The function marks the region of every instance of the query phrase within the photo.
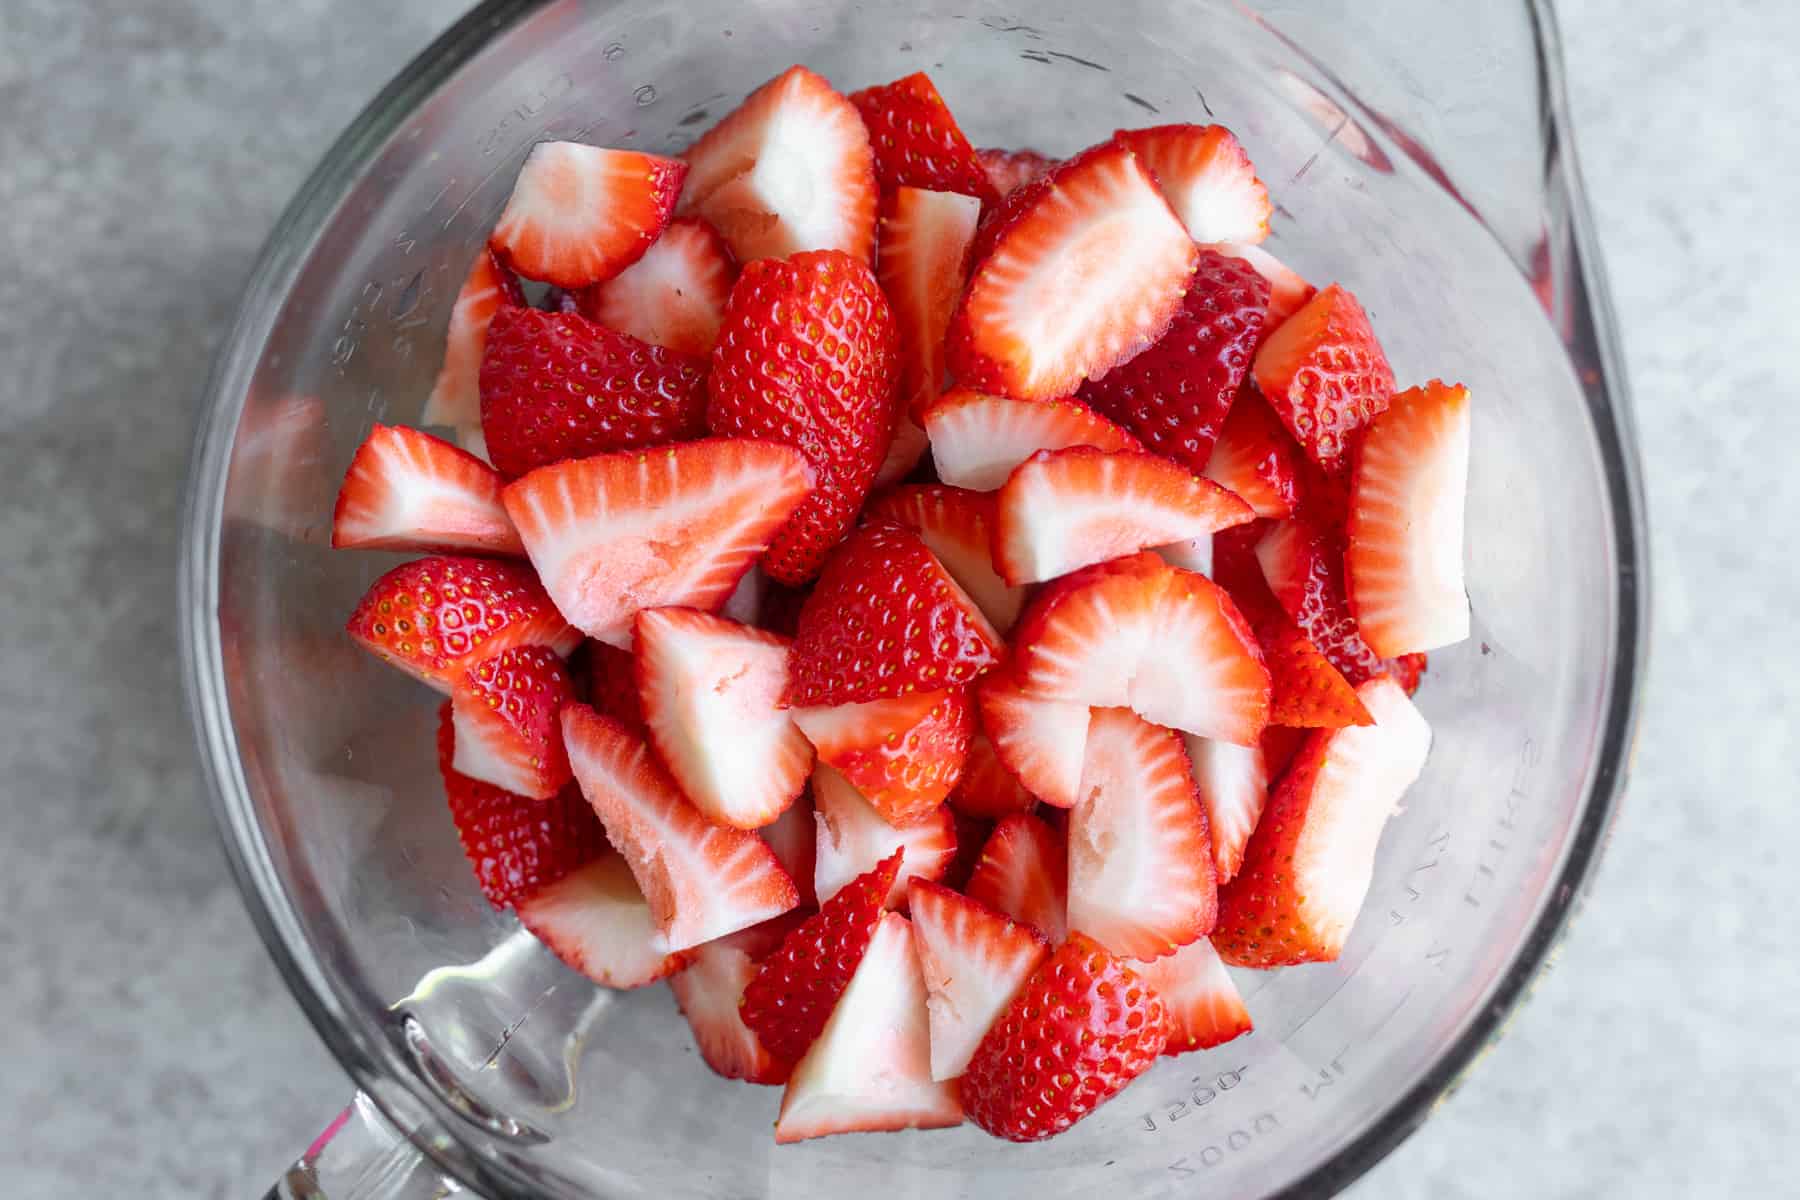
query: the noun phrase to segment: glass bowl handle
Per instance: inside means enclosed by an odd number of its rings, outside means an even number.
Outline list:
[[[440,1174],[432,1163],[386,1118],[366,1094],[359,1092],[265,1195],[263,1200],[436,1200],[456,1196],[478,1200],[474,1193]]]

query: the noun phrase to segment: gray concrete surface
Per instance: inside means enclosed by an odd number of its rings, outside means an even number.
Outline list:
[[[206,815],[179,692],[172,626],[176,521],[200,379],[255,251],[280,207],[342,123],[458,10],[429,0],[5,0],[0,5],[0,683],[0,959],[3,963],[0,1192],[25,1197],[235,1198],[256,1194],[345,1100],[346,1084],[283,990],[239,906]],[[1704,7],[1668,0],[1574,0],[1564,6],[1575,111],[1636,388],[1656,533],[1656,650],[1633,792],[1595,893],[1560,959],[1501,1045],[1427,1127],[1360,1185],[1357,1195],[1415,1197],[1792,1195],[1800,1154],[1795,845],[1796,654],[1786,623],[1800,588],[1792,514],[1800,504],[1792,326],[1800,311],[1795,128],[1800,126],[1800,7],[1777,0]]]

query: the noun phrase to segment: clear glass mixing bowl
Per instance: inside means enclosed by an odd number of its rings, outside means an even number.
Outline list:
[[[1331,1192],[1359,1174],[1416,1126],[1498,1028],[1563,924],[1603,838],[1625,768],[1645,631],[1644,526],[1622,379],[1570,144],[1548,5],[1427,0],[1044,0],[1012,6],[978,0],[556,0],[495,0],[472,13],[405,70],[344,135],[280,221],[217,366],[191,481],[182,599],[190,697],[227,847],[251,912],[298,999],[361,1093],[276,1189],[282,1196],[413,1197],[471,1188],[490,1196],[841,1197],[872,1185],[893,1196],[1253,1196]],[[1436,656],[1420,701],[1437,734],[1428,770],[1385,835],[1369,904],[1340,963],[1242,977],[1257,1032],[1222,1049],[1168,1060],[1066,1136],[1030,1148],[996,1142],[976,1130],[841,1137],[777,1149],[769,1137],[779,1092],[717,1080],[700,1061],[665,988],[610,994],[566,971],[479,896],[445,813],[432,761],[434,696],[351,646],[340,623],[388,557],[328,549],[330,502],[349,456],[372,422],[417,420],[455,292],[529,145],[549,136],[673,152],[765,78],[799,60],[848,88],[929,69],[976,143],[1069,153],[1123,125],[1217,118],[1241,134],[1278,203],[1272,249],[1316,281],[1343,280],[1365,301],[1402,381],[1460,377],[1478,398],[1468,527],[1474,638]]]

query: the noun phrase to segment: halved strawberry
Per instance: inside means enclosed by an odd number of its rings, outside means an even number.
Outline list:
[[[947,345],[950,370],[963,385],[1040,401],[1068,395],[1084,378],[1101,375],[1157,340],[1169,326],[1197,262],[1198,251],[1141,164],[1130,152],[1110,143],[1093,148],[1057,167],[1042,183],[1049,185],[997,236],[992,251],[978,264],[952,321]]]
[[[993,561],[1003,579],[1015,586],[1052,579],[1086,566],[1252,521],[1254,512],[1233,494],[1170,459],[1139,451],[1102,451],[1088,446],[1038,452],[1014,470],[999,492],[993,539]]]
[[[944,373],[944,345],[949,322],[967,276],[969,248],[980,212],[980,202],[972,196],[901,186],[884,200],[879,237],[878,277],[892,305],[898,327],[901,358],[900,402],[916,421],[941,392]]]
[[[1076,933],[1035,972],[982,1039],[970,1060],[961,1090],[969,1119],[994,1136],[1017,1142],[1037,1141],[1065,1131],[1152,1066],[1166,1045],[1170,1026],[1164,1003],[1124,961],[1084,934]]]
[[[1000,488],[1014,469],[1037,451],[1085,445],[1105,450],[1142,450],[1141,445],[1128,432],[1074,400],[1061,400],[1048,403],[1018,400],[957,388],[945,394],[926,412],[923,419],[937,472],[943,483],[981,493]]]
[[[690,951],[691,964],[669,979],[669,986],[690,1027],[702,1058],[719,1076],[760,1084],[782,1084],[790,1076],[791,1064],[772,1055],[743,1021],[740,1007],[746,987],[765,958],[776,949],[787,932],[799,923],[795,912],[703,944]]]
[[[929,75],[917,71],[891,83],[858,91],[849,95],[868,130],[875,161],[876,178],[881,189],[914,188],[961,194],[983,201],[999,199],[974,149],[962,132]]]
[[[1019,688],[1011,670],[1001,668],[981,678],[975,690],[981,725],[1000,762],[1032,795],[1057,808],[1070,808],[1076,803],[1084,750],[1089,728],[1088,705],[1025,693]]]
[[[1217,914],[1217,886],[1209,827],[1183,744],[1175,733],[1149,724],[1128,709],[1110,708],[1093,712],[1085,753],[1079,801],[1070,813],[1068,832],[1068,916],[1070,928],[1087,934],[1121,956],[1151,960],[1210,932]]]
[[[507,204],[488,240],[495,251],[519,274],[564,288],[582,287],[607,280],[640,258],[664,230],[688,172],[687,163],[635,151],[602,148],[570,142],[542,142],[533,147],[520,170]]]
[[[923,428],[912,419],[898,404],[895,413],[892,440],[872,483],[872,489],[882,489],[898,483],[912,473],[922,460],[929,447],[929,440]]]
[[[466,775],[529,797],[543,799],[551,797],[572,780],[560,728],[560,709],[575,698],[573,684],[560,656],[544,646],[515,646],[481,659],[467,669],[451,691],[456,740],[454,767]]]
[[[792,721],[817,751],[819,760],[836,769],[891,825],[901,826],[932,817],[961,777],[973,726],[972,706],[966,689],[954,688],[931,692],[917,692],[894,698],[834,706],[791,709]]]
[[[1097,411],[1114,419],[1153,450],[1197,472],[1205,468],[1226,416],[1247,376],[1253,354],[1261,338],[1269,286],[1246,263],[1202,249],[1194,276],[1166,333],[1156,343],[1100,378],[1086,381],[1077,395]]]
[[[1175,124],[1117,132],[1115,139],[1139,156],[1195,242],[1261,242],[1267,237],[1272,208],[1266,188],[1256,175],[1251,161],[1234,134],[1220,125]]]
[[[905,850],[903,865],[886,902],[892,907],[905,907],[907,881],[915,877],[935,881],[944,876],[956,854],[956,838],[952,810],[943,805],[923,819],[902,827],[891,826],[844,777],[830,766],[820,765],[814,770],[813,791],[817,833],[814,886],[819,902],[826,902],[853,879],[898,850]]]
[[[689,608],[659,608],[640,611],[635,623],[636,678],[649,739],[690,802],[712,821],[742,829],[756,829],[776,819],[804,789],[813,761],[812,749],[779,699],[787,677],[789,639]]]
[[[915,881],[909,887],[912,929],[928,996],[932,1079],[950,1079],[962,1075],[980,1040],[1051,951],[1039,931],[938,884]]]
[[[1282,518],[1292,513],[1301,493],[1301,451],[1258,392],[1248,386],[1242,389],[1226,417],[1202,473],[1241,497],[1260,517]]]
[[[809,790],[804,792],[773,822],[758,831],[798,889],[801,906],[817,907],[818,899],[815,889],[817,829],[814,807]]]
[[[542,645],[566,656],[579,644],[580,634],[565,621],[531,568],[521,563],[442,555],[416,560],[390,570],[371,584],[346,623],[349,635],[381,660],[448,694],[466,667],[478,659],[517,645]]]
[[[641,609],[677,605],[709,610],[723,603],[774,533],[808,494],[813,476],[802,454],[788,446],[742,439],[715,439],[569,461],[538,469],[504,489],[503,500],[535,568],[560,610],[591,637],[616,646],[629,646],[632,620]]]
[[[998,661],[1002,643],[986,618],[913,532],[882,520],[856,530],[832,556],[802,609],[794,645],[787,699],[794,705],[811,706],[853,703],[965,685]]]
[[[773,539],[763,568],[775,579],[795,585],[810,580],[853,522],[887,452],[893,432],[898,333],[887,301],[869,268],[838,251],[797,254],[787,261],[753,261],[745,268],[728,301],[708,379],[710,428],[722,436],[758,437],[794,446],[803,453],[817,476],[814,491]]]
[[[981,148],[975,153],[992,187],[1002,199],[1019,188],[1043,178],[1058,165],[1058,161],[1030,149],[1012,150],[993,148]]]
[[[690,951],[669,952],[654,945],[656,930],[649,907],[622,855],[610,853],[519,900],[516,907],[520,923],[569,967],[606,987],[625,989],[640,987],[674,974],[688,964]]]
[[[961,780],[947,801],[959,816],[982,820],[994,820],[1010,813],[1032,811],[1038,801],[998,758],[988,737],[977,728],[972,734]],[[963,839],[959,830],[959,848],[963,847]]]
[[[1361,306],[1351,293],[1335,283],[1317,294],[1265,339],[1252,365],[1255,383],[1278,416],[1313,460],[1330,474],[1339,474],[1349,465],[1348,455],[1360,431],[1389,406],[1394,390],[1394,375]]]
[[[714,346],[724,309],[737,273],[737,265],[722,236],[706,222],[691,217],[671,221],[661,236],[640,259],[613,278],[576,294],[577,309],[592,320],[641,341],[695,357],[706,358]]]
[[[563,736],[577,781],[606,828],[608,839],[622,852],[650,906],[656,926],[653,949],[679,951],[784,913],[799,903],[797,890],[767,845],[755,834],[710,823],[689,801],[640,737],[584,705],[572,703],[563,709]]]
[[[477,425],[480,418],[478,374],[484,351],[489,323],[503,305],[523,306],[527,303],[517,280],[484,245],[478,253],[455,299],[447,330],[443,361],[420,418],[422,424],[465,428]]]
[[[1381,659],[1365,641],[1347,602],[1343,540],[1337,533],[1305,514],[1274,525],[1257,544],[1255,553],[1270,590],[1307,638],[1354,687],[1387,669]]]
[[[1270,286],[1268,302],[1263,330],[1264,337],[1286,320],[1316,294],[1317,289],[1262,246],[1244,242],[1218,242],[1202,247],[1224,255],[1245,260]]]
[[[1010,629],[1024,601],[1024,588],[1009,587],[995,570],[992,554],[995,520],[995,498],[989,494],[941,484],[922,484],[897,487],[871,498],[864,510],[865,520],[890,520],[913,531],[1001,634]]]
[[[866,262],[871,261],[877,193],[869,136],[854,106],[814,72],[797,65],[752,92],[745,102],[694,143],[683,156],[691,168],[680,209],[706,218],[723,234],[741,263],[808,250],[837,249]]]
[[[1435,381],[1397,395],[1390,407],[1371,424],[1356,453],[1347,526],[1346,578],[1349,604],[1365,640],[1374,652],[1387,657],[1438,648],[1467,638],[1470,620],[1463,565],[1464,519],[1470,446],[1471,409],[1467,388]]]
[[[1052,946],[1061,944],[1068,934],[1067,887],[1068,850],[1063,835],[1035,815],[1018,813],[1002,817],[994,826],[966,889],[967,896],[1030,926],[1042,933]]]
[[[513,479],[541,466],[601,453],[695,438],[705,434],[707,361],[643,342],[572,313],[547,313],[527,308],[506,308],[491,323],[481,374],[481,422],[490,458],[501,474]]]
[[[1262,745],[1245,746],[1186,734],[1183,739],[1209,829],[1216,879],[1221,886],[1234,876],[1241,864],[1245,847],[1267,802],[1271,779]]]
[[[1396,682],[1382,676],[1359,686],[1358,694],[1375,718],[1375,725],[1314,732],[1277,787],[1250,840],[1239,874],[1221,891],[1219,922],[1212,940],[1227,963],[1261,968],[1336,959],[1370,888],[1377,845],[1386,822],[1424,766],[1431,740],[1431,730]]]
[[[775,1128],[775,1141],[783,1144],[836,1133],[941,1128],[959,1125],[964,1118],[956,1083],[931,1079],[926,990],[908,921],[896,913],[885,914],[825,1026],[791,1076]]]
[[[333,512],[332,547],[412,551],[440,551],[523,555],[523,546],[499,499],[503,478],[490,466],[452,444],[413,429],[376,424],[351,460]]]
[[[1209,939],[1202,937],[1167,956],[1146,962],[1133,961],[1130,965],[1163,1001],[1171,1024],[1168,1040],[1162,1054],[1171,1056],[1221,1045],[1253,1030],[1252,1022],[1235,984]]]
[[[630,651],[588,639],[575,663],[577,679],[584,685],[580,690],[587,702],[599,712],[616,720],[633,731],[642,732],[645,723],[636,680],[635,656]]]

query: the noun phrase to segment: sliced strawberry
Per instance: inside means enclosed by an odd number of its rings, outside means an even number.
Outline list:
[[[1017,466],[1038,451],[1085,445],[1105,450],[1142,450],[1140,443],[1126,431],[1073,400],[1047,403],[1017,400],[958,388],[947,393],[923,415],[938,475],[944,483],[979,492],[998,490]]]
[[[815,889],[817,827],[810,792],[805,792],[773,822],[758,831],[798,889],[801,906],[816,907],[818,902]]]
[[[822,765],[815,769],[813,788],[817,835],[814,889],[821,904],[828,901],[849,882],[898,850],[904,850],[904,862],[886,903],[904,908],[907,882],[914,877],[935,881],[944,878],[957,851],[953,816],[948,806],[941,806],[926,818],[903,827],[891,826],[835,769]]]
[[[1153,1065],[1165,1046],[1171,1029],[1164,1003],[1125,962],[1083,934],[1076,933],[1031,976],[977,1046],[964,1077],[962,1093],[969,1119],[994,1136],[1017,1142],[1038,1141],[1067,1130]]]
[[[917,71],[891,83],[858,91],[849,95],[868,130],[875,161],[877,183],[884,192],[902,187],[962,194],[984,202],[999,199],[974,149],[962,132],[929,75]]]
[[[857,529],[832,556],[801,611],[787,695],[789,702],[801,706],[832,705],[903,696],[915,691],[964,686],[998,661],[1001,645],[997,632],[916,535],[893,523],[879,522]]]
[[[985,206],[970,248],[969,259],[971,269],[985,262],[991,255],[1000,238],[1020,222],[1049,192],[1052,185],[1049,176],[1062,163],[1052,165],[1045,174],[1011,191],[999,203]]]
[[[563,618],[531,569],[524,564],[475,558],[443,556],[410,561],[389,571],[370,585],[346,624],[351,637],[381,660],[448,694],[469,663],[517,645],[542,645],[566,656],[579,644],[580,636]]]
[[[481,419],[487,450],[496,468],[510,479],[554,462],[698,437],[705,434],[707,361],[637,340],[571,313],[546,313],[527,308],[506,308],[492,322],[481,373]]]
[[[1257,543],[1255,552],[1265,578],[1275,597],[1310,641],[1351,684],[1357,686],[1386,670],[1385,665],[1363,638],[1346,599],[1343,538],[1314,519],[1303,515],[1277,524]]]
[[[774,533],[807,495],[813,475],[800,452],[775,443],[736,439],[717,439],[587,458],[542,468],[506,487],[502,499],[544,584],[562,612],[590,636],[613,645],[628,646],[632,621],[641,609],[677,605],[709,610],[723,603]]]
[[[1195,242],[1261,242],[1267,237],[1272,208],[1266,188],[1256,176],[1253,165],[1236,137],[1221,125],[1177,124],[1117,132],[1115,138],[1140,158]]]
[[[961,778],[973,725],[972,705],[965,688],[956,688],[859,703],[791,710],[793,722],[817,750],[819,760],[836,769],[890,825],[903,826],[935,816],[938,808]]]
[[[1272,785],[1280,780],[1313,731],[1309,729],[1270,725],[1259,740],[1259,745],[1263,752],[1266,764],[1268,777]]]
[[[1183,739],[1210,834],[1216,879],[1221,886],[1232,878],[1242,862],[1244,848],[1267,802],[1271,778],[1262,744],[1248,747],[1186,734]]]
[[[856,878],[783,937],[779,947],[766,957],[744,990],[740,1011],[743,1021],[774,1058],[792,1062],[802,1057],[825,1025],[837,1000],[850,980],[882,916],[886,899],[898,874],[903,853],[896,851]]]
[[[947,800],[958,816],[990,821],[1011,813],[1032,811],[1038,801],[998,758],[988,737],[976,728],[971,737],[962,778]],[[959,829],[958,837],[959,849],[965,845]]]
[[[720,1076],[760,1084],[784,1084],[792,1066],[771,1054],[742,1019],[740,1008],[746,986],[755,975],[761,961],[777,948],[786,932],[798,923],[793,912],[773,920],[703,944],[690,951],[691,964],[669,979],[670,988],[690,1027],[703,1060]]]
[[[1253,511],[1233,494],[1166,458],[1140,451],[1102,451],[1089,446],[1038,452],[1017,467],[999,491],[992,557],[1001,577],[1013,586],[1049,580],[1086,566],[1244,523],[1254,519]]]
[[[578,676],[585,684],[583,693],[592,707],[634,731],[643,732],[645,724],[636,678],[635,656],[629,651],[590,639],[584,644]]]
[[[812,749],[787,710],[778,705],[787,676],[789,639],[689,608],[660,608],[640,611],[635,622],[636,679],[650,741],[689,801],[713,822],[742,829],[756,829],[775,820],[804,789],[813,761]]]
[[[791,1076],[775,1128],[775,1142],[783,1144],[836,1133],[941,1128],[959,1125],[964,1118],[956,1083],[931,1079],[927,995],[909,923],[896,913],[884,914],[828,1022]]]
[[[882,489],[898,483],[914,472],[929,448],[929,440],[923,428],[918,424],[901,407],[896,406],[892,438],[886,455],[877,471],[872,485],[873,489]]]
[[[1301,451],[1259,394],[1247,386],[1241,391],[1225,419],[1202,473],[1242,498],[1261,517],[1283,518],[1293,512],[1301,490]]]
[[[572,779],[560,729],[560,709],[575,698],[573,683],[560,657],[544,646],[514,646],[482,659],[467,669],[451,691],[456,740],[454,767],[463,774],[532,798],[547,799],[565,787]]]
[[[1253,833],[1239,874],[1221,891],[1219,920],[1213,942],[1226,962],[1241,966],[1264,967],[1334,960],[1340,952],[1370,887],[1377,845],[1386,822],[1424,766],[1431,739],[1431,730],[1394,680],[1380,676],[1357,689],[1376,724],[1313,733],[1283,777]]]
[[[1002,198],[1022,187],[1045,177],[1058,165],[1058,161],[1030,149],[1014,150],[984,148],[975,152],[993,190]]]
[[[510,197],[490,237],[490,245],[513,269],[528,278],[569,289],[605,281],[642,257],[667,224],[689,169],[682,161],[633,151],[602,148],[569,142],[542,142],[533,147],[518,174]]]
[[[944,345],[949,322],[967,276],[969,251],[980,210],[980,202],[969,195],[901,186],[884,200],[879,239],[878,277],[892,305],[898,327],[901,358],[900,401],[916,421],[941,393],[944,373]]]
[[[704,358],[714,347],[725,306],[737,273],[737,264],[723,238],[708,223],[690,217],[673,220],[641,258],[611,279],[576,294],[577,309],[592,320],[641,341],[687,355]]]
[[[1252,1031],[1253,1025],[1236,986],[1209,939],[1201,938],[1160,959],[1129,964],[1163,1001],[1169,1017],[1170,1032],[1163,1054],[1171,1056],[1221,1045]]]
[[[1467,388],[1435,381],[1395,396],[1392,406],[1372,423],[1356,452],[1347,529],[1346,572],[1349,604],[1365,640],[1375,653],[1390,656],[1438,648],[1468,638],[1470,621],[1463,566],[1464,519],[1470,446],[1471,409]]]
[[[764,569],[778,581],[799,585],[812,577],[852,523],[886,455],[893,430],[898,335],[888,303],[869,268],[840,252],[801,253],[786,261],[751,261],[731,293],[712,360],[708,423],[721,436],[758,437],[791,445],[803,452],[818,478],[814,492],[773,539]]]
[[[669,952],[654,945],[656,933],[651,911],[622,855],[610,853],[529,895],[516,903],[520,923],[569,967],[603,986],[624,989],[641,987],[678,972],[688,963],[690,951]]]
[[[1057,808],[1070,808],[1076,803],[1084,750],[1089,728],[1088,705],[1024,693],[1010,670],[1001,669],[984,676],[975,688],[981,725],[1000,762],[1032,795]]]
[[[445,441],[412,429],[376,424],[352,459],[334,509],[332,543],[335,548],[359,548],[401,551],[429,551],[523,555],[523,547],[500,501],[501,476],[478,458]]]
[[[1242,242],[1219,242],[1202,247],[1227,256],[1241,259],[1250,265],[1271,286],[1263,331],[1264,337],[1286,320],[1316,294],[1317,289],[1310,283],[1261,246]]]
[[[1313,297],[1265,340],[1253,363],[1254,382],[1279,417],[1312,459],[1330,474],[1340,474],[1349,464],[1348,454],[1361,430],[1389,406],[1394,390],[1394,376],[1363,309],[1352,294],[1334,283]]]
[[[503,305],[524,306],[526,302],[518,281],[485,246],[478,254],[454,302],[448,326],[443,361],[421,416],[421,424],[465,428],[478,424],[480,417],[478,378],[490,322]]]
[[[839,249],[866,263],[871,260],[877,194],[869,136],[854,106],[817,73],[796,65],[759,88],[683,154],[691,169],[681,203],[682,210],[704,217],[720,230],[741,263],[809,250]]]
[[[975,603],[999,633],[1007,632],[1015,621],[1024,601],[1024,589],[1007,586],[995,570],[992,554],[995,520],[995,498],[991,495],[942,484],[921,484],[898,487],[871,498],[864,511],[865,520],[890,520],[912,530]]]
[[[909,888],[912,930],[928,995],[932,1079],[944,1080],[961,1076],[982,1037],[1051,951],[1039,931],[938,884],[914,881]]]
[[[950,370],[963,385],[1041,401],[1067,395],[1085,378],[1102,375],[1160,338],[1177,310],[1199,253],[1140,162],[1128,151],[1107,143],[1058,166],[1044,182],[1046,189],[997,236],[992,251],[978,263],[952,322],[947,345]]]
[[[677,785],[640,737],[582,704],[572,704],[563,709],[564,738],[576,779],[607,830],[608,839],[622,852],[650,906],[656,926],[653,948],[665,951],[683,950],[784,913],[798,904],[798,892],[768,846],[755,834],[710,823],[681,793]]]
[[[1042,933],[1052,945],[1058,945],[1068,936],[1067,889],[1067,850],[1064,836],[1035,815],[1020,813],[1002,817],[995,825],[965,891],[969,897],[1030,926]]]

